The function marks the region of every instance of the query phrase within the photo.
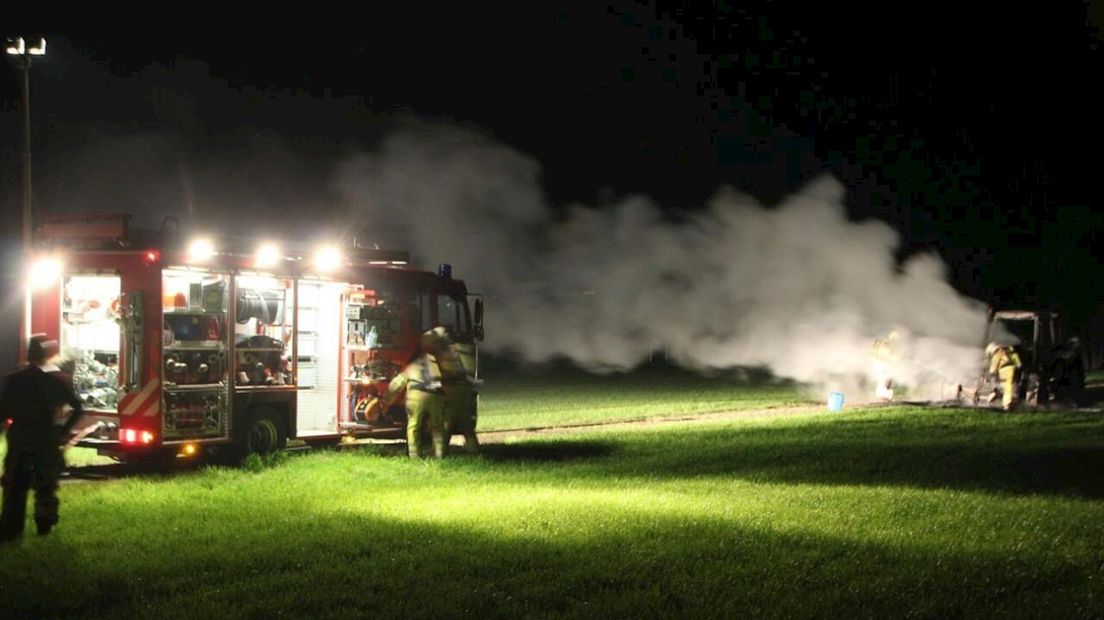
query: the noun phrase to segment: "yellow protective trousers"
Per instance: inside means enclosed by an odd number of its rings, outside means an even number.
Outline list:
[[[998,369],[998,377],[1001,383],[1002,395],[1002,405],[1004,410],[1010,410],[1016,401],[1016,382],[1015,382],[1017,367],[1010,365]]]
[[[407,430],[408,455],[412,458],[419,458],[427,451],[421,434],[427,423],[432,440],[434,456],[439,459],[445,456],[446,435],[445,412],[445,402],[444,395],[411,389],[406,392]]]
[[[446,418],[448,428],[449,438],[454,434],[461,434],[464,438],[465,451],[472,453],[478,453],[479,445],[476,431],[478,411],[477,402],[477,393],[466,384],[444,384],[445,396]]]

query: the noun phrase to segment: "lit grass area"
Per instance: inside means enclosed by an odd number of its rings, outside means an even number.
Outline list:
[[[648,367],[629,373],[596,375],[566,367],[488,372],[480,396],[479,430],[484,431],[620,421],[659,417],[782,406],[804,402],[807,397],[796,384],[772,379],[763,373],[739,374],[731,373],[710,377],[671,367]]]
[[[53,536],[0,549],[0,608],[5,618],[388,617],[837,617],[960,616],[1101,617],[1104,612],[1104,417],[1084,414],[1002,414],[965,410],[898,408],[784,419],[596,431],[555,439],[488,445],[484,457],[413,463],[400,456],[401,446],[288,456],[261,471],[212,469],[176,475],[68,485],[62,489],[63,522]]]

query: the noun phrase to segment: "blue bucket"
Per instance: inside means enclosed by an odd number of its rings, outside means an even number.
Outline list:
[[[844,394],[841,392],[830,392],[827,403],[829,411],[840,411],[843,409],[844,399]]]

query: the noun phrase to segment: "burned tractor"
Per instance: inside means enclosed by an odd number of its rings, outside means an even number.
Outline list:
[[[1081,404],[1084,396],[1085,372],[1082,350],[1078,338],[1068,337],[1065,324],[1057,312],[1046,310],[1000,310],[990,309],[984,342],[1011,345],[1018,354],[1022,364],[1016,380],[1018,401],[1033,406],[1056,402]],[[1000,386],[989,375],[987,362],[981,373],[973,398],[974,403],[987,402]]]

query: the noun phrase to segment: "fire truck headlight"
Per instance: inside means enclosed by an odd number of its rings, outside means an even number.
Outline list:
[[[279,249],[275,244],[269,243],[264,243],[257,248],[255,259],[255,266],[258,268],[266,268],[275,266],[279,263],[280,255]]]
[[[200,263],[208,261],[214,255],[215,251],[213,243],[209,239],[203,238],[199,238],[192,240],[187,249],[187,260],[191,263]]]
[[[62,268],[61,261],[54,257],[46,257],[37,259],[31,263],[27,274],[28,284],[32,289],[39,289],[48,287],[57,282],[61,275]]]
[[[335,246],[323,246],[316,253],[314,259],[314,264],[317,269],[322,272],[328,272],[333,271],[340,266],[342,259],[340,251]]]

